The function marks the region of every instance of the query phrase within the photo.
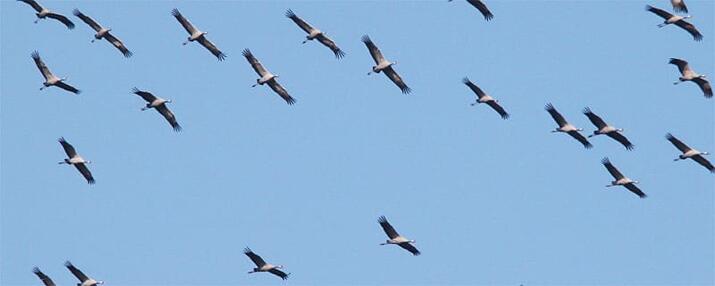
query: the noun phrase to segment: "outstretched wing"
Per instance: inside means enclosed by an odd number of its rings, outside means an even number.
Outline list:
[[[244,250],[244,254],[248,256],[254,263],[258,268],[259,268],[266,264],[266,262],[258,255],[253,252],[252,252],[250,248],[245,248]]]
[[[591,108],[586,107],[583,112],[594,125],[600,129],[606,127],[607,127],[607,123],[600,117],[598,116],[589,109]]]
[[[58,20],[59,21],[65,25],[66,25],[68,29],[73,29],[75,28],[75,24],[69,20],[66,16],[60,14],[54,13],[53,14],[52,12],[48,14],[47,17]]]
[[[86,164],[82,163],[77,163],[79,164],[74,164],[74,165],[77,169],[83,176],[86,179],[89,184],[93,184],[95,183],[95,179],[93,177],[91,173],[87,167]]]
[[[126,57],[130,57],[134,54],[123,44],[123,42],[116,37],[110,33],[108,33],[110,32],[106,33],[104,37],[113,45]]]
[[[399,234],[391,225],[387,220],[385,216],[379,216],[378,221],[384,231],[390,239],[393,239],[399,236]]]
[[[682,19],[674,23],[678,26],[690,33],[696,41],[701,41],[703,37],[703,36],[697,29],[694,25]]]
[[[666,20],[674,16],[673,15],[673,14],[667,12],[667,11],[648,5],[646,5],[646,10],[655,14]]]
[[[713,91],[709,81],[701,77],[699,77],[692,80],[694,82],[698,85],[703,92],[705,97],[709,98],[713,97]]]
[[[554,107],[551,103],[549,103],[544,107],[547,111],[560,127],[562,127],[569,123],[565,120],[565,119]]]
[[[681,141],[675,137],[670,133],[667,133],[666,135],[666,139],[669,141],[678,149],[683,153],[690,151],[693,148],[691,148]]]
[[[411,90],[406,84],[403,80],[391,66],[388,67],[383,70],[383,71],[387,77],[401,89],[402,93],[407,94],[411,93]]]
[[[33,0],[17,0],[23,2],[31,6],[33,9],[39,13],[43,10],[43,8],[40,4]]]
[[[486,95],[486,93],[482,91],[479,87],[472,82],[466,77],[462,80],[465,85],[466,85],[476,94],[478,98],[480,98]]]
[[[59,82],[58,82],[54,85],[56,86],[72,93],[77,94],[81,93],[81,91],[74,87],[64,82],[65,81],[61,81]]]
[[[602,163],[606,168],[611,175],[616,179],[620,179],[624,178],[623,174],[612,164],[608,158],[603,158],[602,161]]]
[[[467,0],[467,2],[468,2],[476,8],[477,8],[487,21],[491,20],[494,16],[483,2],[484,1],[476,0]]]
[[[687,61],[680,59],[674,58],[670,58],[669,63],[677,66],[681,74],[684,75],[687,73],[693,73],[693,72],[690,68]]]
[[[256,58],[254,57],[249,49],[244,49],[242,53],[252,67],[257,73],[261,77],[268,73],[268,72]]]
[[[166,105],[167,104],[162,104],[155,107],[155,109],[166,119],[176,132],[178,132],[182,130],[181,126],[178,123],[176,119],[174,114],[170,111]]]
[[[152,93],[144,91],[139,90],[138,88],[134,87],[132,90],[133,93],[140,96],[141,97],[147,102],[150,103],[157,99]]]
[[[685,0],[671,0],[671,3],[675,12],[684,13],[688,13],[688,9],[684,1]]]
[[[71,262],[67,261],[66,260],[65,265],[71,272],[74,276],[82,282],[83,282],[89,279],[84,273],[74,266]]]
[[[212,53],[220,61],[224,60],[227,56],[221,51],[210,41],[204,36],[206,35],[201,35],[203,36],[199,37],[198,42]]]
[[[335,56],[335,57],[339,59],[344,57],[345,53],[336,45],[336,43],[324,34],[320,34],[317,38],[323,45],[331,49]]]
[[[715,168],[706,158],[701,155],[698,155],[691,157],[694,161],[698,162],[698,163],[706,168],[711,172],[714,172],[715,174]]]
[[[410,252],[415,256],[417,256],[421,254],[421,253],[415,246],[408,242],[403,243],[397,244],[402,248],[407,250]]]
[[[73,9],[73,14],[78,17],[84,22],[90,26],[93,29],[98,32],[102,29],[102,26],[100,25],[95,21],[91,18],[82,13],[77,9]]]
[[[576,131],[569,131],[568,134],[580,142],[585,148],[589,149],[593,147],[591,143],[587,140],[587,138],[583,136],[580,132]]]
[[[46,65],[41,59],[38,52],[36,51],[35,51],[31,53],[31,57],[32,57],[36,65],[43,76],[46,80],[54,76]]]
[[[624,135],[617,131],[612,132],[606,134],[606,135],[621,143],[627,150],[631,150],[635,147],[634,146]]]
[[[33,273],[38,276],[38,278],[42,281],[45,286],[55,286],[55,283],[46,275],[42,272],[40,270],[38,267],[34,267],[33,269]]]
[[[638,188],[635,184],[631,183],[627,184],[624,186],[630,191],[637,195],[641,198],[645,198],[648,196]]]
[[[289,10],[286,11],[285,15],[298,25],[299,27],[307,33],[312,33],[310,32],[315,29],[314,28],[309,24],[296,15],[293,11],[289,9]]]
[[[295,103],[295,99],[289,95],[287,91],[277,82],[275,78],[274,78],[268,82],[269,87],[286,101],[289,105],[293,105]]]
[[[487,104],[498,113],[502,118],[503,119],[508,119],[510,115],[506,112],[504,108],[501,106],[495,101],[488,101]]]
[[[77,155],[76,151],[73,146],[69,143],[62,137],[57,140],[59,141],[69,159]]]
[[[269,272],[279,277],[284,280],[288,280],[287,279],[289,275],[279,269],[275,268],[272,269],[267,272]]]
[[[174,8],[171,13],[179,22],[191,36],[192,35],[197,31],[195,27],[180,13],[178,9]]]
[[[362,41],[364,42],[368,49],[372,57],[376,64],[378,64],[385,61],[385,59],[381,52],[377,47],[367,35],[363,35],[365,36],[362,36]]]

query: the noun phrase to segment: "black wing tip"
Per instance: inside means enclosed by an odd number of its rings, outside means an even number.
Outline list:
[[[251,249],[249,247],[245,247],[243,251],[244,255],[245,254],[253,253]]]
[[[404,86],[406,87],[402,87],[400,88],[403,94],[410,94],[412,91],[410,87]]]
[[[695,41],[702,41],[703,37],[702,35],[698,34],[699,35],[695,35],[693,36]]]
[[[627,145],[624,145],[624,146],[628,151],[632,151],[635,147],[635,145],[631,144]]]
[[[221,52],[217,55],[216,56],[218,61],[222,61],[226,59],[224,58],[228,57],[222,52]]]
[[[177,123],[176,125],[172,125],[173,130],[176,132],[180,132],[184,129]]]
[[[132,93],[139,95],[139,93],[144,92],[140,90],[136,87],[133,87],[131,91],[132,91]]]
[[[250,57],[253,56],[251,51],[249,51],[251,50],[247,48],[242,51],[242,55],[246,57]]]
[[[584,144],[584,146],[586,149],[590,149],[594,147],[593,146],[590,142],[588,142]]]
[[[67,28],[71,30],[75,28],[75,24],[71,22],[65,26],[69,27]]]
[[[413,256],[420,256],[421,254],[421,252],[419,251],[417,251],[413,253],[412,252]]]
[[[335,56],[337,59],[341,59],[345,57],[346,53],[339,49],[335,50],[337,51],[334,51]]]
[[[586,107],[583,109],[583,113],[588,115],[589,114],[593,114],[592,110],[588,107]]]
[[[501,114],[501,118],[505,120],[510,118],[510,114],[506,113],[505,114]]]
[[[462,79],[462,83],[467,84],[471,83],[471,80],[467,77],[466,76]]]
[[[682,64],[686,64],[689,63],[685,60],[677,58],[670,58],[669,63],[670,64],[678,65],[682,63]]]
[[[59,139],[58,137],[58,142],[63,143],[67,143],[67,142],[64,137],[60,137]]]
[[[35,52],[34,50],[31,54],[31,57],[34,59],[38,59],[40,58],[39,53],[36,49]]]
[[[608,157],[603,157],[605,158],[602,158],[601,162],[603,162],[601,163],[605,165],[607,164],[611,164],[610,159]]]
[[[83,14],[76,8],[74,9],[73,10],[73,15],[80,17],[79,16]]]
[[[289,18],[297,17],[296,16],[296,15],[291,9],[287,9],[285,13],[285,16]]]
[[[485,20],[487,21],[491,21],[494,17],[494,15],[490,13],[485,15],[484,16]]]
[[[656,10],[657,9],[659,8],[654,8],[656,7],[650,5],[646,5],[645,8],[646,11],[648,11],[652,12]]]
[[[41,272],[39,268],[40,267],[35,266],[32,270],[34,274],[40,274]],[[17,0],[19,1],[21,0]]]
[[[361,41],[365,43],[372,43],[372,42],[369,36],[368,35],[364,35],[361,37]]]
[[[122,55],[123,53],[124,57],[129,58],[133,56],[133,53],[131,51],[127,50],[125,53],[123,50]]]
[[[171,14],[176,17],[181,16],[181,14],[177,8],[173,8],[175,9],[172,9]]]
[[[669,140],[676,138],[669,132],[667,134],[666,132],[665,138]]]
[[[66,262],[65,260],[64,266],[67,267],[74,267],[72,263],[68,260]]]
[[[89,185],[93,185],[95,184],[95,180],[92,178],[90,179],[87,180],[87,181]]]
[[[378,222],[381,223],[387,223],[387,220],[385,216],[383,215],[379,217],[378,218]]]
[[[547,103],[545,106],[545,110],[550,111],[554,111],[555,109],[555,107],[551,104],[553,103]]]
[[[288,97],[290,98],[285,99],[286,103],[289,105],[294,105],[296,101],[293,97]]]

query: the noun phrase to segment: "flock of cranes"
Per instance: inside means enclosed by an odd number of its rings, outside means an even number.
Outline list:
[[[549,102],[544,108],[559,126],[550,132],[566,133],[575,139],[586,148],[594,147],[588,139],[600,135],[605,135],[620,143],[628,150],[634,150],[634,144],[623,134],[624,130],[611,125],[589,108],[584,108],[583,113],[596,128],[588,137],[581,134],[582,129],[568,122],[565,117]],[[388,61],[369,36],[364,35],[361,39],[375,63],[368,75],[375,73],[383,73],[405,94],[411,93],[411,89],[394,68],[398,61]],[[277,80],[279,76],[267,70],[249,49],[243,49],[242,54],[259,77],[252,86],[267,85],[290,106],[297,102]],[[345,57],[346,53],[322,31],[309,24],[289,9],[285,12],[285,16],[290,19],[307,34],[303,43],[316,40],[329,49],[338,60]],[[207,33],[199,30],[177,9],[172,9],[171,14],[190,35],[183,45],[196,41],[204,47],[220,61],[226,60],[226,54],[206,37]],[[175,131],[183,130],[175,116],[166,104],[172,101],[160,98],[150,92],[140,90],[135,87],[131,91],[142,98],[147,104],[140,110],[154,109],[163,116]],[[133,54],[122,41],[111,33],[112,29],[103,26],[75,8],[73,14],[92,28],[95,32],[93,41],[105,39],[121,52],[127,58]],[[691,81],[698,85],[707,99],[713,96],[711,85],[705,77],[691,69],[687,61],[675,58],[671,58],[669,63],[677,66],[681,75],[674,84],[687,81]],[[73,165],[89,184],[94,184],[95,180],[87,165],[91,163],[80,156],[72,145],[62,137],[58,140],[68,157],[58,164]],[[67,78],[61,78],[54,75],[40,57],[39,52],[33,51],[31,56],[45,80],[41,89],[54,86],[78,95],[81,91],[65,82]],[[647,10],[661,17],[665,20],[659,27],[674,24],[690,33],[696,41],[701,41],[703,37],[693,24],[686,21],[691,16],[681,16],[672,14],[664,10],[648,5]],[[381,245],[395,244],[416,256],[422,254],[415,246],[415,241],[400,235],[384,216],[380,216],[377,220],[389,239]],[[715,167],[703,156],[709,154],[692,148],[669,133],[665,136],[682,154],[674,160],[684,160],[690,158],[706,168],[711,172],[715,172]],[[607,187],[622,186],[642,199],[648,196],[635,185],[639,183],[623,175],[606,156],[601,162],[614,179]],[[485,92],[468,78],[464,77],[462,81],[476,96],[476,101],[470,105],[487,104],[503,119],[507,119],[511,116],[497,100]],[[283,266],[268,263],[247,247],[243,253],[257,266],[248,273],[261,272],[268,272],[285,280],[290,275],[281,270]],[[28,4],[36,11],[37,21],[48,18],[57,20],[71,30],[75,27],[74,23],[65,16],[51,11],[32,0],[17,0]],[[87,276],[68,261],[64,264],[79,281],[78,286],[92,286],[104,283]],[[485,20],[490,21],[494,16],[483,1],[475,0],[466,0],[482,14]],[[675,13],[687,13],[688,9],[683,0],[671,0]],[[51,279],[37,268],[32,271],[48,286],[54,285]]]

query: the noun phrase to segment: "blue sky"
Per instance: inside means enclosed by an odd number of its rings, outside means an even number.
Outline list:
[[[626,284],[707,285],[715,283],[715,220],[713,175],[693,161],[673,162],[679,151],[663,138],[668,131],[696,149],[715,152],[713,99],[705,99],[695,84],[672,85],[678,76],[677,67],[666,64],[671,56],[686,59],[696,71],[715,77],[713,1],[687,1],[694,23],[705,37],[700,43],[678,27],[656,28],[661,19],[643,10],[646,3],[670,10],[669,1],[487,1],[496,18],[487,23],[466,1],[265,2],[203,1],[41,1],[46,7],[70,16],[77,26],[73,31],[49,19],[33,25],[34,11],[22,2],[0,2],[1,76],[0,285],[40,285],[30,270],[37,265],[60,286],[77,282],[61,264],[68,259],[91,276],[112,285],[457,285],[622,285]],[[572,123],[591,132],[594,128],[580,110],[588,106],[608,122],[621,128],[637,147],[631,152],[607,137],[592,138],[593,150],[586,150],[567,135],[549,133],[556,125],[542,107],[549,101]],[[383,75],[366,75],[374,63],[359,37],[368,33],[414,92],[405,96]],[[290,107],[265,86],[250,88],[257,77],[240,53],[248,47],[298,101]],[[289,8],[334,39],[348,55],[339,61],[317,41],[300,45],[306,34],[282,14]],[[176,134],[156,111],[139,111],[145,102],[130,92],[133,86],[173,100],[170,106],[185,131]],[[135,53],[128,60],[105,41],[90,44],[94,32],[70,13],[75,7],[107,27]],[[176,7],[229,57],[221,63],[197,43],[181,46],[188,35],[169,12]],[[64,136],[91,164],[97,184],[89,187],[73,168],[55,164],[65,156],[56,138]],[[397,246],[378,246],[386,238],[375,219],[384,214],[401,233],[415,240],[423,255],[415,258]],[[53,72],[84,92],[76,96],[54,87],[40,92],[42,78],[29,55],[36,49]],[[606,156],[650,196],[643,201],[623,188],[604,188],[611,178],[599,161]],[[245,274],[254,266],[241,252],[247,246],[293,274],[286,283],[269,274]],[[474,96],[460,81],[465,75],[499,101],[513,117],[504,121],[486,105],[470,106]]]

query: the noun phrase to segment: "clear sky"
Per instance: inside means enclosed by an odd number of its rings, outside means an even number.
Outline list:
[[[627,284],[708,285],[715,283],[714,175],[692,161],[672,162],[679,153],[663,136],[669,131],[696,149],[715,152],[714,104],[692,83],[673,85],[680,73],[667,61],[671,56],[686,59],[696,71],[715,77],[714,2],[687,0],[693,22],[705,37],[701,43],[676,26],[657,28],[662,19],[644,10],[646,3],[671,10],[669,1],[487,1],[496,18],[489,22],[464,1],[313,1],[309,2],[167,1],[41,1],[46,7],[70,16],[77,26],[73,31],[50,19],[33,25],[35,11],[21,2],[2,0],[0,7],[1,101],[0,285],[41,285],[30,269],[37,265],[60,286],[77,283],[61,263],[68,259],[89,275],[110,285],[457,285],[623,285]],[[595,148],[586,150],[566,134],[549,133],[556,125],[543,108],[550,101],[570,122],[591,132],[594,128],[581,111],[587,106],[615,126],[621,127],[636,146],[632,152],[605,136],[591,138]],[[374,63],[359,37],[368,33],[414,92],[405,96],[383,75],[366,75]],[[298,101],[290,107],[266,86],[251,88],[257,77],[240,52],[248,47]],[[305,33],[283,15],[288,8],[329,35],[348,55],[341,61],[316,41],[301,45]],[[140,111],[144,100],[130,92],[134,86],[168,99],[184,131],[176,134],[156,111]],[[169,12],[176,7],[229,57],[221,63],[197,43],[182,46],[188,35]],[[106,41],[90,43],[94,32],[71,13],[75,7],[109,28],[135,53],[128,60]],[[97,184],[89,186],[74,168],[56,163],[66,157],[56,139],[63,135],[91,164]],[[415,258],[397,246],[379,246],[386,238],[375,219],[384,214],[401,233],[416,241],[423,255]],[[29,55],[36,49],[53,72],[84,92],[76,96],[55,87],[40,91],[43,79]],[[604,188],[612,179],[599,161],[606,156],[650,196],[642,200],[623,188]],[[267,273],[246,274],[254,265],[241,252],[246,246],[292,273],[287,283]],[[498,100],[513,117],[504,121],[486,105],[470,106],[475,96],[460,81],[465,75]]]

